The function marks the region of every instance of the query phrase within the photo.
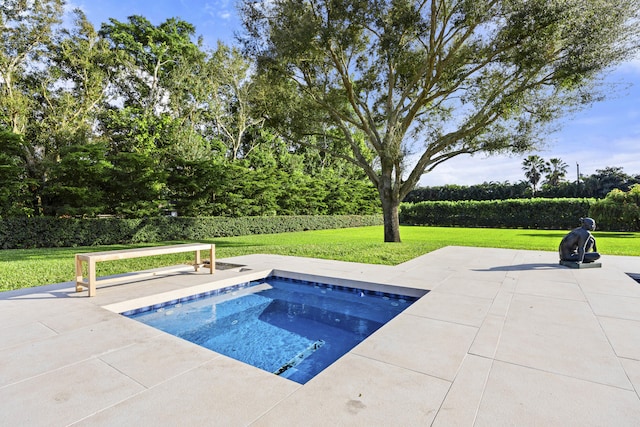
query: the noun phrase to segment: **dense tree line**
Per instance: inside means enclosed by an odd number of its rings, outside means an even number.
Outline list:
[[[604,199],[612,190],[629,191],[634,184],[640,184],[640,174],[633,176],[626,174],[621,167],[608,167],[598,170],[593,174],[582,178],[579,182],[568,182],[564,180],[555,181],[546,179],[539,190],[534,193],[530,181],[524,180],[516,183],[504,182],[486,182],[481,184],[468,186],[458,185],[451,185],[416,188],[405,198],[405,202],[414,203],[425,201],[491,200],[523,199],[535,197],[542,198],[589,198]]]
[[[358,214],[379,212],[378,195],[363,171],[347,162],[310,149],[295,141],[287,140],[265,125],[262,110],[256,108],[267,101],[268,86],[251,72],[251,63],[239,50],[220,43],[215,49],[206,49],[196,37],[192,24],[173,18],[154,26],[142,16],[130,16],[125,23],[112,19],[98,30],[76,9],[73,24],[62,26],[64,0],[37,0],[32,2],[6,1],[0,7],[0,217],[45,215],[56,216],[92,216],[106,214],[131,217],[176,213],[182,216],[232,216],[314,214]]]

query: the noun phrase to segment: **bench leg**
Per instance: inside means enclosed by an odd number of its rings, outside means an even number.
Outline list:
[[[197,250],[195,252],[195,263],[194,268],[195,266],[195,271],[198,271],[201,263],[201,257],[200,252],[201,251]]]
[[[96,261],[91,259],[88,262],[88,277],[89,297],[95,296],[96,292]]]
[[[210,274],[214,274],[215,270],[215,246],[216,245],[212,244],[210,250]]]
[[[78,258],[77,254],[75,258],[76,282],[76,292],[79,292],[83,290],[83,286],[79,283],[83,282],[82,265],[82,261]]]

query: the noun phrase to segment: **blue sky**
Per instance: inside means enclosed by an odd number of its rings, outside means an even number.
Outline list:
[[[536,153],[545,159],[560,158],[569,165],[568,179],[575,180],[579,163],[580,174],[584,176],[609,166],[623,167],[625,172],[632,175],[640,175],[640,57],[611,71],[606,80],[620,88],[606,100],[563,120],[560,124],[560,130],[549,136],[545,149]],[[214,48],[219,39],[230,45],[234,43],[234,32],[241,30],[241,25],[236,13],[234,0],[69,0],[67,5],[70,9],[78,7],[84,11],[91,22],[98,28],[111,17],[123,22],[131,15],[142,15],[156,25],[171,17],[178,17],[196,26],[196,34],[203,37],[205,45]],[[515,183],[525,178],[521,167],[524,156],[493,156],[477,155],[459,157],[440,165],[433,171],[422,178],[420,185],[429,186],[449,184],[470,185],[490,181],[508,181]]]

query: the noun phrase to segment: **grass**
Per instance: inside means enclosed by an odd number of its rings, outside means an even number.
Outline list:
[[[321,258],[377,264],[396,265],[445,246],[466,246],[555,251],[566,231],[554,230],[488,229],[429,227],[401,227],[402,243],[383,243],[383,227],[363,227],[358,228],[247,236],[209,240],[216,245],[216,255],[218,259],[241,255],[259,253]],[[158,242],[153,244],[18,250],[0,250],[0,291],[30,287],[74,280],[74,257],[76,253],[119,249],[185,242]],[[186,253],[109,262],[98,264],[98,275],[109,275],[170,265],[192,262],[192,254]],[[605,255],[640,256],[640,233],[594,232],[599,252]]]

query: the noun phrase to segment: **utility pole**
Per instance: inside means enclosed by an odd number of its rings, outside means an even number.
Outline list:
[[[580,182],[580,174],[579,163],[576,163],[577,169],[577,179],[576,183],[579,184]]]

